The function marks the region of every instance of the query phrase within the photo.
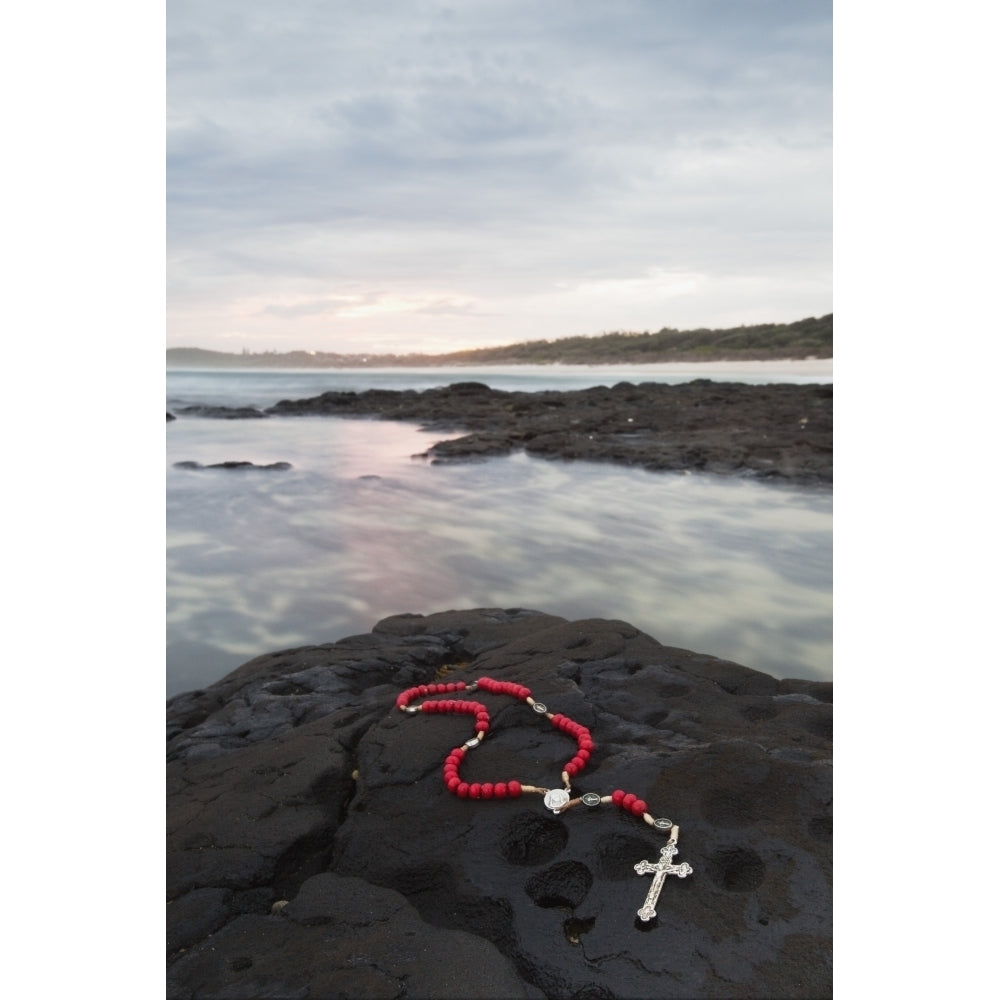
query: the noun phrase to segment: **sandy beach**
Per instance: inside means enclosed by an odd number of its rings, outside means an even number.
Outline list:
[[[675,375],[688,375],[693,378],[710,378],[716,380],[724,380],[728,377],[763,374],[785,376],[798,376],[814,378],[818,381],[825,381],[833,378],[833,358],[828,358],[742,361],[682,362],[641,365],[624,365],[619,367],[640,373],[644,371]],[[554,366],[570,368],[575,366]]]

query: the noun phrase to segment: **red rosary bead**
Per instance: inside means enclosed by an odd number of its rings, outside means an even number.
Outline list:
[[[515,780],[505,782],[469,783],[461,780],[458,769],[468,751],[466,745],[452,749],[445,759],[442,771],[443,783],[450,792],[464,798],[514,798],[522,795],[522,785]],[[566,777],[573,777],[584,769],[595,746],[588,728],[561,713],[548,715],[554,727],[575,738],[579,749],[563,768]],[[491,719],[487,707],[478,701],[444,698],[436,701],[424,701],[417,710],[429,713],[455,713],[468,714],[474,717],[474,729],[479,739],[491,730]],[[415,698],[454,693],[467,690],[469,686],[463,680],[450,682],[417,685],[402,692],[396,699],[397,708],[407,708]],[[531,689],[518,683],[480,677],[472,687],[494,694],[500,694],[524,700],[531,699]],[[616,790],[611,799],[618,805],[638,815],[645,813],[646,804],[630,793]]]
[[[531,692],[526,686],[507,681],[498,681],[488,677],[481,677],[476,681],[478,688],[492,693],[509,695],[524,700],[530,697]]]
[[[414,698],[466,690],[467,686],[464,681],[453,682],[417,685],[403,691],[396,699],[396,706],[401,709],[407,707]],[[437,708],[431,708],[424,711],[444,711],[447,709]]]
[[[627,811],[638,817],[642,817],[648,810],[648,806],[646,802],[632,793],[627,793],[617,788],[612,794],[612,802]]]
[[[418,688],[409,688],[400,694],[397,698],[396,703],[398,707],[402,708],[408,705],[412,698],[418,695]]]

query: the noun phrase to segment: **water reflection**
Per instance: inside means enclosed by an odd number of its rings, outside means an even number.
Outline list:
[[[305,418],[239,422],[181,419],[168,426],[167,693],[205,685],[256,654],[365,632],[384,615],[480,606],[528,606],[571,618],[623,618],[665,643],[729,658],[777,675],[828,678],[831,670],[831,497],[827,494],[731,479],[679,474],[655,474],[600,464],[555,462],[518,455],[474,465],[434,466],[410,457],[440,438],[409,425],[372,421]],[[172,462],[189,459],[209,464],[220,460],[291,461],[291,472],[174,470]]]

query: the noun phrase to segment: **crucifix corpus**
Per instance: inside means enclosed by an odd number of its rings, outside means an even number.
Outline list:
[[[671,858],[679,852],[676,843],[678,828],[674,826],[671,839],[660,851],[660,860],[654,864],[644,860],[633,866],[637,874],[654,874],[654,878],[642,907],[636,913],[642,921],[647,922],[656,916],[655,905],[668,874],[675,874],[682,879],[693,872],[692,867],[686,862],[676,865],[671,863]]]

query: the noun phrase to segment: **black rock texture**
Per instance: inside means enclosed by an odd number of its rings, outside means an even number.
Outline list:
[[[248,406],[244,407],[230,407],[218,405],[197,404],[179,408],[178,413],[190,416],[197,416],[221,419],[235,419],[264,418],[267,414],[257,408]]]
[[[256,464],[249,461],[235,460],[228,460],[223,462],[206,465],[192,460],[174,462],[174,467],[193,470],[214,469],[239,470],[251,470],[284,471],[291,469],[291,464],[283,461],[267,464]]]
[[[431,430],[471,432],[436,444],[425,454],[433,461],[469,461],[523,450],[530,454],[550,458],[614,462],[659,471],[696,470],[720,474],[736,474],[803,484],[828,486],[832,481],[832,386],[827,384],[780,384],[758,385],[697,380],[679,385],[622,383],[570,391],[512,392],[496,390],[477,382],[463,382],[424,391],[404,390],[330,391],[309,399],[281,401],[265,411],[219,407],[188,407],[178,412],[225,418],[312,415],[377,418],[416,422]]]
[[[257,657],[205,690],[178,695],[168,702],[167,997],[172,998],[626,998],[807,998],[831,996],[831,683],[773,678],[734,663],[661,644],[623,621],[574,621],[523,609],[480,609],[386,618],[367,635]],[[572,792],[632,791],[681,828],[676,863],[688,862],[694,873],[666,879],[651,923],[636,918],[652,879],[633,870],[638,861],[656,861],[666,836],[612,804],[552,814],[536,793],[489,801],[458,798],[441,781],[444,758],[473,735],[471,716],[401,712],[396,695],[410,686],[483,677],[525,684],[536,699],[590,728],[596,748]],[[577,744],[517,699],[481,691],[468,696],[489,706],[492,730],[462,763],[463,780],[555,786]]]

